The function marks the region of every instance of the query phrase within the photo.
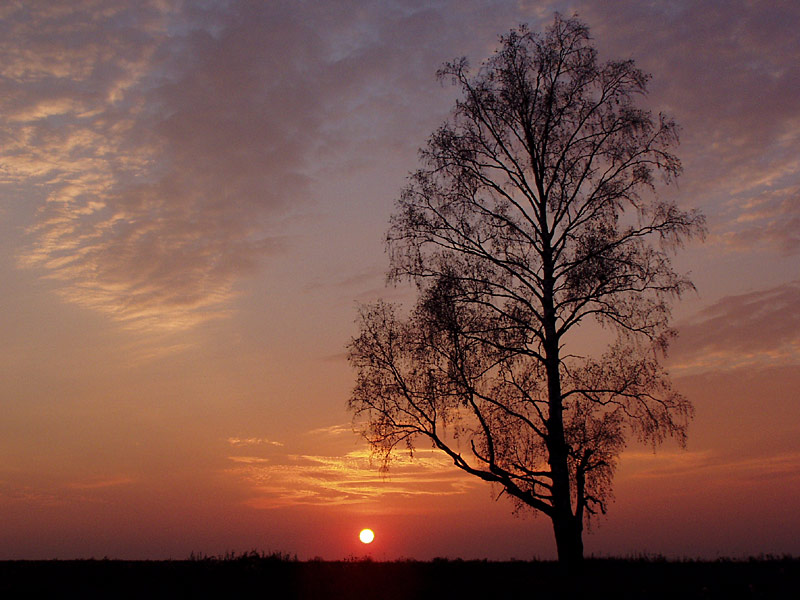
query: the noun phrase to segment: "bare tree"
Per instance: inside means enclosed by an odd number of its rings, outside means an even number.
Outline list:
[[[654,175],[658,172],[667,183],[680,173],[680,162],[668,149],[678,142],[675,122],[635,106],[649,79],[631,60],[600,63],[583,22],[558,16],[542,36],[522,26],[501,38],[501,46],[473,76],[465,58],[444,65],[437,76],[460,87],[462,94],[448,121],[433,133],[421,154],[421,165],[400,197],[387,236],[391,264],[389,280],[415,282],[420,296],[409,316],[401,319],[394,307],[381,302],[361,308],[359,336],[351,341],[349,358],[359,375],[349,404],[355,421],[375,451],[387,461],[399,444],[412,448],[424,439],[449,456],[456,467],[497,486],[517,502],[551,518],[560,562],[571,568],[581,564],[583,524],[593,515],[606,512],[616,460],[630,434],[656,444],[670,436],[683,443],[693,406],[673,388],[659,362],[671,338],[669,302],[693,285],[673,271],[669,257],[688,238],[704,235],[704,219],[697,211],[686,212],[655,194]],[[600,358],[581,355],[576,331],[591,318],[599,321],[615,338]]]

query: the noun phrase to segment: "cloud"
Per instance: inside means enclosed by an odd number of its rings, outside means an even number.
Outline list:
[[[234,463],[241,463],[249,465],[252,464],[269,463],[271,459],[259,457],[245,456],[232,456],[227,458]]]
[[[231,437],[227,440],[230,445],[235,447],[264,445],[282,447],[284,444],[280,442],[269,440],[265,438],[252,437],[248,438]]]
[[[308,432],[309,435],[316,435],[339,436],[345,434],[353,434],[353,427],[350,425],[338,424],[336,425],[314,429]]]
[[[682,129],[679,152],[685,171],[679,182],[679,195],[688,205],[701,206],[708,215],[711,234],[709,241],[725,251],[736,252],[762,247],[788,255],[798,252],[797,227],[800,211],[797,193],[800,186],[800,119],[796,99],[800,93],[800,83],[795,66],[800,60],[800,49],[788,33],[787,25],[800,21],[800,4],[742,0],[723,3],[682,1],[666,3],[621,2],[609,3],[584,2],[578,5],[579,14],[588,21],[605,57],[633,57],[641,68],[652,74],[650,105],[656,110],[664,110],[676,118]],[[754,209],[760,212],[759,223],[744,227],[742,222]]]
[[[718,3],[674,2],[667,5],[640,3],[443,2],[432,5],[403,1],[383,3],[213,2],[87,0],[64,3],[19,3],[3,5],[0,44],[0,183],[7,197],[25,198],[28,236],[18,264],[50,276],[66,300],[103,312],[132,327],[178,331],[228,314],[242,279],[254,276],[265,258],[291,252],[291,239],[281,219],[324,198],[326,181],[384,170],[400,156],[410,156],[445,116],[453,95],[435,84],[432,74],[442,61],[464,54],[477,64],[497,46],[497,35],[523,20],[535,27],[549,23],[553,10],[576,11],[588,22],[605,58],[632,56],[653,75],[653,102],[675,114],[683,128],[684,188],[692,204],[705,204],[715,242],[728,251],[763,245],[788,255],[798,252],[800,124],[795,106],[800,84],[793,70],[800,57],[785,24],[797,21],[799,9],[790,3],[737,2],[724,9]],[[371,273],[340,274],[343,289],[371,286]],[[742,220],[756,210],[758,222]],[[396,169],[414,168],[410,158]]]
[[[443,15],[453,7],[427,8],[404,2],[366,6],[359,2],[298,4],[290,1],[185,3],[156,0],[132,4],[118,0],[87,0],[69,3],[12,4],[3,8],[0,72],[0,185],[37,208],[18,264],[38,270],[55,281],[64,299],[104,313],[132,327],[178,331],[227,314],[239,281],[256,273],[263,258],[286,250],[280,217],[307,204],[314,181],[385,160],[375,149],[378,143],[418,144],[408,133],[431,116],[417,108],[421,101],[432,104],[437,92],[431,76],[439,62],[452,55],[448,45],[461,29],[443,34]],[[468,19],[480,2],[449,14],[457,20]]]
[[[719,369],[723,370],[747,366],[796,364],[800,362],[800,281],[793,281],[774,288],[725,297],[699,312],[694,318],[676,325],[680,335],[673,345],[671,368],[675,372]]]
[[[42,74],[58,99],[34,102],[35,90],[28,92],[27,109],[17,112],[17,135],[30,131],[23,148],[7,157],[23,178],[38,175],[51,191],[30,230],[33,242],[20,258],[22,265],[41,268],[62,284],[61,292],[67,300],[108,313],[126,323],[152,328],[181,329],[224,314],[238,278],[254,271],[261,256],[277,250],[281,243],[260,230],[260,219],[302,197],[308,177],[301,172],[319,122],[319,93],[313,71],[324,64],[314,35],[289,13],[264,15],[251,5],[229,14],[191,10],[180,15],[162,12],[160,29],[144,32],[136,20],[116,31],[106,19],[74,39],[85,62],[96,61],[79,72]],[[53,23],[41,17],[34,25],[54,28],[81,15],[81,7]],[[16,43],[39,52],[37,36],[21,34]],[[104,62],[95,55],[99,41],[110,41]],[[18,76],[11,87],[29,90],[30,82]],[[179,17],[182,31],[170,35]],[[72,117],[64,124],[53,120],[66,115]],[[84,98],[85,107],[69,96]]]
[[[7,503],[13,503],[28,504],[36,506],[63,506],[69,504],[81,504],[102,502],[102,490],[112,489],[133,484],[137,481],[129,476],[116,476],[79,481],[63,482],[40,482],[33,485],[16,480],[0,480],[0,504]]]
[[[78,490],[90,490],[101,489],[134,483],[136,481],[129,477],[122,476],[106,479],[97,479],[89,481],[73,482],[67,485],[68,488]]]
[[[301,505],[339,505],[370,504],[390,498],[407,498],[419,496],[463,494],[475,484],[469,477],[457,471],[449,460],[434,451],[416,451],[413,459],[404,454],[393,457],[389,473],[383,472],[372,462],[369,450],[355,450],[339,455],[273,453],[268,457],[232,456],[228,459],[234,464],[227,471],[242,481],[249,489],[250,496],[245,503],[255,508],[267,509]],[[334,428],[317,429],[317,434],[335,434]]]
[[[757,484],[766,480],[800,480],[800,452],[784,452],[771,455],[745,458],[737,457],[728,457],[712,451],[700,451],[698,452],[664,453],[649,453],[625,452],[622,458],[630,477],[636,479],[657,479],[678,477],[682,479],[695,476],[724,482],[728,485]]]
[[[64,504],[63,495],[53,491],[39,488],[29,485],[0,480],[0,504],[13,503],[27,504],[37,506],[59,506]]]
[[[759,246],[765,246],[774,250],[786,257],[800,252],[800,187],[765,192],[754,197],[742,206],[747,210],[737,217],[728,230],[719,234],[722,243],[731,248],[738,250],[749,250]]]
[[[280,236],[268,233],[268,218],[303,198],[310,177],[304,172],[324,114],[319,74],[327,64],[318,37],[287,4],[231,3],[229,13],[189,5],[179,14],[167,3],[139,4],[127,10],[128,3],[88,2],[62,6],[57,12],[48,3],[6,11],[8,33],[3,44],[2,183],[44,197],[28,230],[28,245],[18,254],[21,266],[39,269],[58,282],[60,292],[67,300],[106,313],[127,324],[150,329],[184,329],[208,319],[224,316],[238,280],[255,271],[262,257],[281,250]],[[62,59],[49,60],[63,50]]]

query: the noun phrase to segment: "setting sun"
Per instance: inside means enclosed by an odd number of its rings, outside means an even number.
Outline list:
[[[360,541],[365,544],[369,544],[372,543],[375,537],[374,532],[370,529],[367,528],[360,531],[359,536]]]

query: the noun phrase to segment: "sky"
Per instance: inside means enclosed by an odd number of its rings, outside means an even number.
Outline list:
[[[513,512],[513,505],[424,447],[412,461],[401,453],[385,476],[353,429],[346,404],[355,377],[345,358],[360,303],[382,299],[413,302],[409,289],[386,287],[385,234],[396,198],[418,163],[417,150],[447,117],[458,91],[434,78],[441,63],[463,55],[477,66],[498,47],[498,37],[522,22],[540,32],[558,12],[585,20],[602,59],[631,58],[653,77],[645,106],[672,115],[681,127],[682,177],[659,193],[707,215],[708,239],[687,246],[674,262],[697,286],[673,310],[678,336],[666,361],[676,387],[696,405],[686,448],[628,446],[621,457],[611,509],[585,537],[586,554],[707,557],[800,553],[800,138],[800,4],[790,0],[669,1],[407,0],[382,1],[86,0],[0,3],[0,515],[0,559],[99,558],[175,558],[255,549],[326,558],[554,558],[555,551],[548,519]],[[368,548],[357,542],[361,527],[372,527],[377,538]]]

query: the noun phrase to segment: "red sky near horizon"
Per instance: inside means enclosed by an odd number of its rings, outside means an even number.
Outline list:
[[[450,557],[504,559],[553,558],[552,532],[546,518],[512,514],[513,506],[494,490],[457,472],[440,456],[423,448],[413,461],[401,454],[384,477],[351,427],[346,402],[354,377],[344,358],[359,301],[412,299],[407,290],[384,287],[384,237],[392,207],[425,139],[447,116],[456,92],[433,77],[441,62],[466,54],[476,66],[496,48],[498,36],[522,21],[541,31],[556,12],[577,13],[589,26],[601,59],[632,58],[653,77],[646,106],[672,115],[683,128],[678,153],[685,169],[677,184],[658,191],[708,215],[709,238],[680,252],[676,267],[690,272],[698,290],[674,307],[678,337],[667,360],[675,384],[697,407],[687,448],[629,446],[621,457],[613,504],[585,538],[587,553],[717,557],[800,552],[800,260],[800,42],[800,5],[790,2],[671,3],[444,0],[440,2],[213,2],[83,0],[0,5],[0,498],[0,559],[97,558],[174,558],[255,549],[331,559],[368,554],[377,559]],[[367,548],[357,538],[366,526],[377,535]]]

